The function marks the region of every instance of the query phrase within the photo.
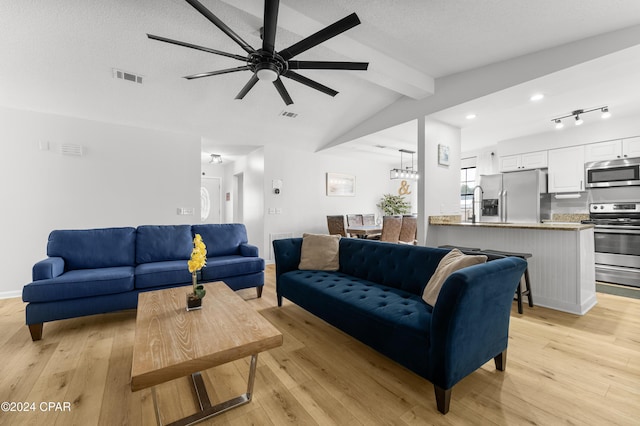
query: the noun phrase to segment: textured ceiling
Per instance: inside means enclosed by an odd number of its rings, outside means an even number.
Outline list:
[[[304,71],[305,75],[341,92],[335,99],[289,80],[284,82],[296,104],[285,106],[272,86],[260,83],[241,102],[233,99],[251,75],[248,71],[189,81],[181,78],[186,75],[241,65],[234,60],[147,39],[147,32],[241,55],[242,50],[183,0],[62,0],[53,2],[27,1],[3,2],[0,17],[0,105],[203,136],[205,150],[220,151],[217,147],[232,146],[254,147],[272,143],[312,151],[404,97],[396,91],[350,71]],[[324,26],[356,11],[363,23],[334,40],[345,45],[355,41],[382,54],[363,58],[360,51],[346,52],[327,46],[317,46],[296,59],[372,60],[372,68],[384,66],[386,73],[402,75],[401,63],[413,68],[419,75],[437,78],[621,28],[640,24],[640,1],[514,0],[443,0],[390,2],[378,0],[286,0],[281,4]],[[263,20],[247,7],[243,10],[233,6],[244,3],[261,8],[262,1],[201,0],[204,4],[252,46],[260,45],[258,32]],[[279,50],[319,29],[301,30],[283,18],[275,41]],[[112,78],[112,67],[143,75],[143,86]],[[443,121],[455,122],[458,112],[452,110],[439,116]],[[300,114],[295,120],[278,116],[285,109]],[[569,85],[554,82],[555,94],[560,95]],[[483,141],[510,136],[505,129],[499,136],[483,135]],[[566,108],[559,101],[544,117]],[[392,134],[386,134],[390,146],[395,142]],[[484,108],[496,108],[494,99]]]

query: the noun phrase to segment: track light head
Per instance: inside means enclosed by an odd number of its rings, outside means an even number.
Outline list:
[[[608,107],[604,107],[601,109],[602,113],[601,118],[606,119],[610,118],[611,117],[611,113],[609,112]]]
[[[575,124],[577,126],[582,125],[584,121],[580,118],[579,114],[576,114],[575,117],[575,121],[576,119]]]
[[[560,129],[564,127],[564,123],[560,120],[562,119],[555,119],[555,127],[556,129]]]

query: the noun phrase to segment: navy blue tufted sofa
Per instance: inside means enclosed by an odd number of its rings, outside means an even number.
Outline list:
[[[135,227],[77,230],[55,230],[50,233],[47,246],[47,258],[35,264],[32,271],[32,282],[23,287],[22,299],[26,302],[26,321],[34,341],[42,338],[43,322],[136,308],[139,292],[187,285],[192,282],[192,277],[188,270],[187,263],[192,251],[194,234],[200,234],[207,247],[207,264],[201,271],[201,282],[223,281],[234,290],[255,287],[260,298],[264,283],[264,260],[258,256],[258,248],[247,243],[246,227],[242,224],[203,224],[199,225],[146,225]]]
[[[491,261],[459,270],[448,277],[433,308],[422,300],[422,293],[439,262],[450,251],[446,249],[393,244],[361,239],[341,238],[339,246],[340,269],[336,272],[299,270],[302,238],[293,238],[273,241],[276,266],[276,286],[278,305],[282,306],[283,297],[293,302],[432,382],[434,386],[438,411],[448,413],[452,386],[493,358],[499,371],[505,369],[510,313],[514,292],[526,267],[525,260],[512,257],[504,258],[490,257]]]

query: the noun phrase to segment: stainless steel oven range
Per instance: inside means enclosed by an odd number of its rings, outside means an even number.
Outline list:
[[[590,219],[582,222],[594,224],[596,280],[601,281],[640,287],[640,202],[621,202],[617,203],[590,203]]]

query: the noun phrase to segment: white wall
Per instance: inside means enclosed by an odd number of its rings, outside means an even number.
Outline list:
[[[427,221],[429,216],[440,215],[460,215],[460,183],[461,129],[432,119],[425,119],[425,140],[423,148],[419,148],[419,152],[424,156],[423,178],[424,186],[424,204],[422,217]],[[438,144],[449,146],[449,166],[438,164]],[[426,232],[426,243],[428,246],[428,226]]]
[[[460,214],[460,160],[461,134],[459,128],[428,118],[425,122],[425,168],[424,175],[425,193],[427,201],[425,208],[427,216],[432,215],[451,215]],[[450,162],[448,166],[438,164],[438,144],[449,146],[449,156]]]
[[[223,222],[230,223],[234,221],[234,213],[233,208],[236,195],[234,193],[234,176],[241,172],[243,176],[243,222],[247,229],[248,241],[259,248],[260,256],[263,256],[263,239],[264,219],[263,215],[264,197],[264,173],[265,163],[264,148],[260,148],[224,167],[222,206],[223,214]],[[226,200],[226,193],[230,193],[230,200]]]
[[[371,162],[360,162],[355,158],[347,158],[324,154],[282,149],[277,147],[265,147],[265,165],[264,188],[265,199],[264,209],[265,227],[261,252],[266,259],[270,254],[270,233],[291,233],[295,236],[301,236],[303,232],[316,233],[328,233],[326,216],[339,214],[370,213],[382,215],[376,205],[384,193],[397,193],[399,181],[390,179],[388,165]],[[356,195],[352,197],[332,197],[326,195],[326,172],[344,173],[356,176]],[[283,180],[280,194],[274,194],[271,183],[275,179]],[[269,208],[281,209],[281,214],[269,214]],[[417,188],[413,187],[412,191],[417,197]]]
[[[2,229],[0,247],[3,275],[0,285],[0,297],[19,296],[23,285],[31,281],[31,269],[34,263],[46,257],[47,238],[50,230],[164,224],[197,223],[199,218],[200,138],[183,134],[158,131],[14,109],[0,108],[0,144],[2,151],[0,158],[0,197],[2,204],[0,211],[0,225]],[[56,151],[61,144],[81,144],[87,153],[81,157],[63,156]],[[194,208],[194,216],[177,216],[177,207]],[[48,142],[50,149],[45,151],[39,149],[39,142]]]

